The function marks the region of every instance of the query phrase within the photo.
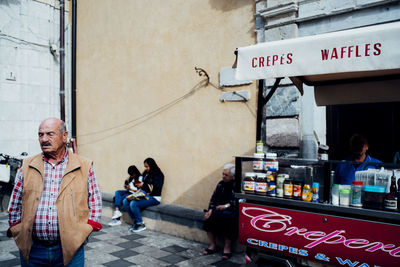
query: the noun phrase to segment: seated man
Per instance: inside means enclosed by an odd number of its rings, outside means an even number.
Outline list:
[[[231,243],[235,236],[234,213],[234,182],[235,166],[232,164],[225,164],[222,176],[222,180],[218,183],[210,201],[208,210],[204,217],[204,229],[207,233],[210,243],[209,247],[204,250],[203,254],[206,255],[212,254],[216,252],[216,241],[215,239],[216,235],[220,235],[224,237],[224,246],[222,259],[229,259],[231,256]]]
[[[352,161],[357,163],[342,163],[337,166],[335,173],[335,179],[334,184],[340,184],[351,185],[355,178],[355,172],[375,168],[374,165],[361,164],[366,163],[372,162],[381,163],[381,161],[371,157],[367,153],[369,147],[367,140],[364,136],[356,134],[351,137],[350,142],[350,148],[351,156],[345,159],[345,161]]]

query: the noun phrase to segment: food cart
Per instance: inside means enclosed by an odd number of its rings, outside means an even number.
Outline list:
[[[252,163],[260,158],[238,156],[235,161],[236,165],[236,196],[239,201],[239,242],[255,252],[252,264],[262,266],[295,266],[303,263],[330,266],[400,266],[400,212],[336,205],[331,203],[333,177],[331,172],[343,161],[291,158],[278,158],[279,166],[279,173],[286,173],[295,179],[319,183],[319,201],[311,202],[248,193],[243,190],[242,181],[246,172],[252,171]],[[290,78],[302,94],[303,84],[314,86],[315,98],[317,105],[347,104],[365,102],[400,102],[400,22],[395,22],[343,31],[266,43],[237,49],[237,63],[236,78],[240,80],[259,80],[257,131],[257,140],[260,140],[261,118],[261,110],[284,78]],[[267,96],[263,97],[263,79],[275,79],[275,83]],[[399,165],[384,163],[375,164],[375,168],[400,169]],[[307,168],[313,171],[307,173]]]

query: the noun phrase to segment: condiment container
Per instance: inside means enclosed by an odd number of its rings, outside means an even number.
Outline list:
[[[255,193],[261,195],[265,195],[267,194],[268,186],[266,176],[267,178],[267,174],[263,173],[257,173],[257,175],[255,181],[256,181],[255,186]]]
[[[266,170],[275,169],[277,172],[279,169],[279,164],[277,160],[277,154],[275,153],[266,153],[266,158],[264,162],[264,169]]]
[[[376,209],[382,209],[383,205],[383,202],[386,195],[386,188],[383,186],[365,185],[363,189],[364,193],[364,195],[363,208]]]
[[[243,181],[243,189],[245,193],[255,194],[253,193],[255,193],[256,181],[255,183],[256,175],[258,174],[251,172],[246,172]]]
[[[350,201],[350,205],[356,207],[362,207],[362,197],[363,181],[358,181],[356,180],[352,182],[351,188]]]
[[[254,153],[254,156],[255,160],[253,160],[253,170],[256,171],[263,171],[264,169],[264,163],[263,159],[264,157],[264,153]]]
[[[279,197],[283,197],[284,193],[284,191],[283,187],[285,179],[288,179],[289,177],[289,175],[287,174],[279,174],[277,175],[276,184],[276,196]]]
[[[328,160],[328,154],[329,146],[321,144],[320,144],[318,148],[318,159],[321,160]]]
[[[267,195],[273,197],[277,196],[276,195],[276,185],[275,181],[271,180],[273,181],[270,181],[268,184],[268,188]]]
[[[339,197],[340,205],[343,206],[349,206],[350,202],[350,191],[352,190],[345,188],[343,188],[339,190]]]
[[[339,205],[339,184],[334,184],[332,185],[331,194],[331,204],[334,205]]]
[[[264,153],[264,147],[263,142],[262,140],[258,140],[256,143],[256,153]]]
[[[312,194],[311,189],[309,184],[304,184],[302,194],[302,200],[308,202],[310,202],[312,199]]]
[[[318,202],[319,200],[319,183],[317,182],[313,182],[312,187],[312,202]]]
[[[293,187],[293,199],[300,200],[302,199],[302,183],[299,181],[295,181]]]
[[[284,198],[288,198],[289,199],[293,198],[293,183],[291,179],[285,179],[283,186],[284,192]]]

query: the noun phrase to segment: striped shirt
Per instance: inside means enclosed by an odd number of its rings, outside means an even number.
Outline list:
[[[61,183],[68,161],[68,153],[66,152],[62,160],[55,164],[51,163],[43,155],[42,157],[44,164],[44,186],[39,204],[36,213],[33,226],[33,236],[41,240],[60,240],[58,223],[58,219],[56,202]],[[101,195],[92,164],[88,174],[88,194],[89,220],[100,222],[102,209]],[[19,169],[16,176],[15,185],[9,207],[9,225],[12,226],[19,223],[21,220],[23,186],[24,180],[22,170]]]

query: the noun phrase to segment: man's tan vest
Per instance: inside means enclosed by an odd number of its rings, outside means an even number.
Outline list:
[[[68,152],[69,158],[65,172],[60,185],[58,197],[56,203],[58,214],[58,221],[63,257],[64,265],[68,264],[77,250],[83,243],[92,231],[92,227],[87,223],[89,214],[87,185],[88,187],[88,175],[92,162],[89,160],[72,153]],[[32,244],[32,230],[35,216],[41,197],[44,185],[44,163],[42,159],[42,154],[25,159],[22,167],[24,180],[23,183],[22,207],[21,222],[10,229],[16,243],[24,258],[28,261]]]

